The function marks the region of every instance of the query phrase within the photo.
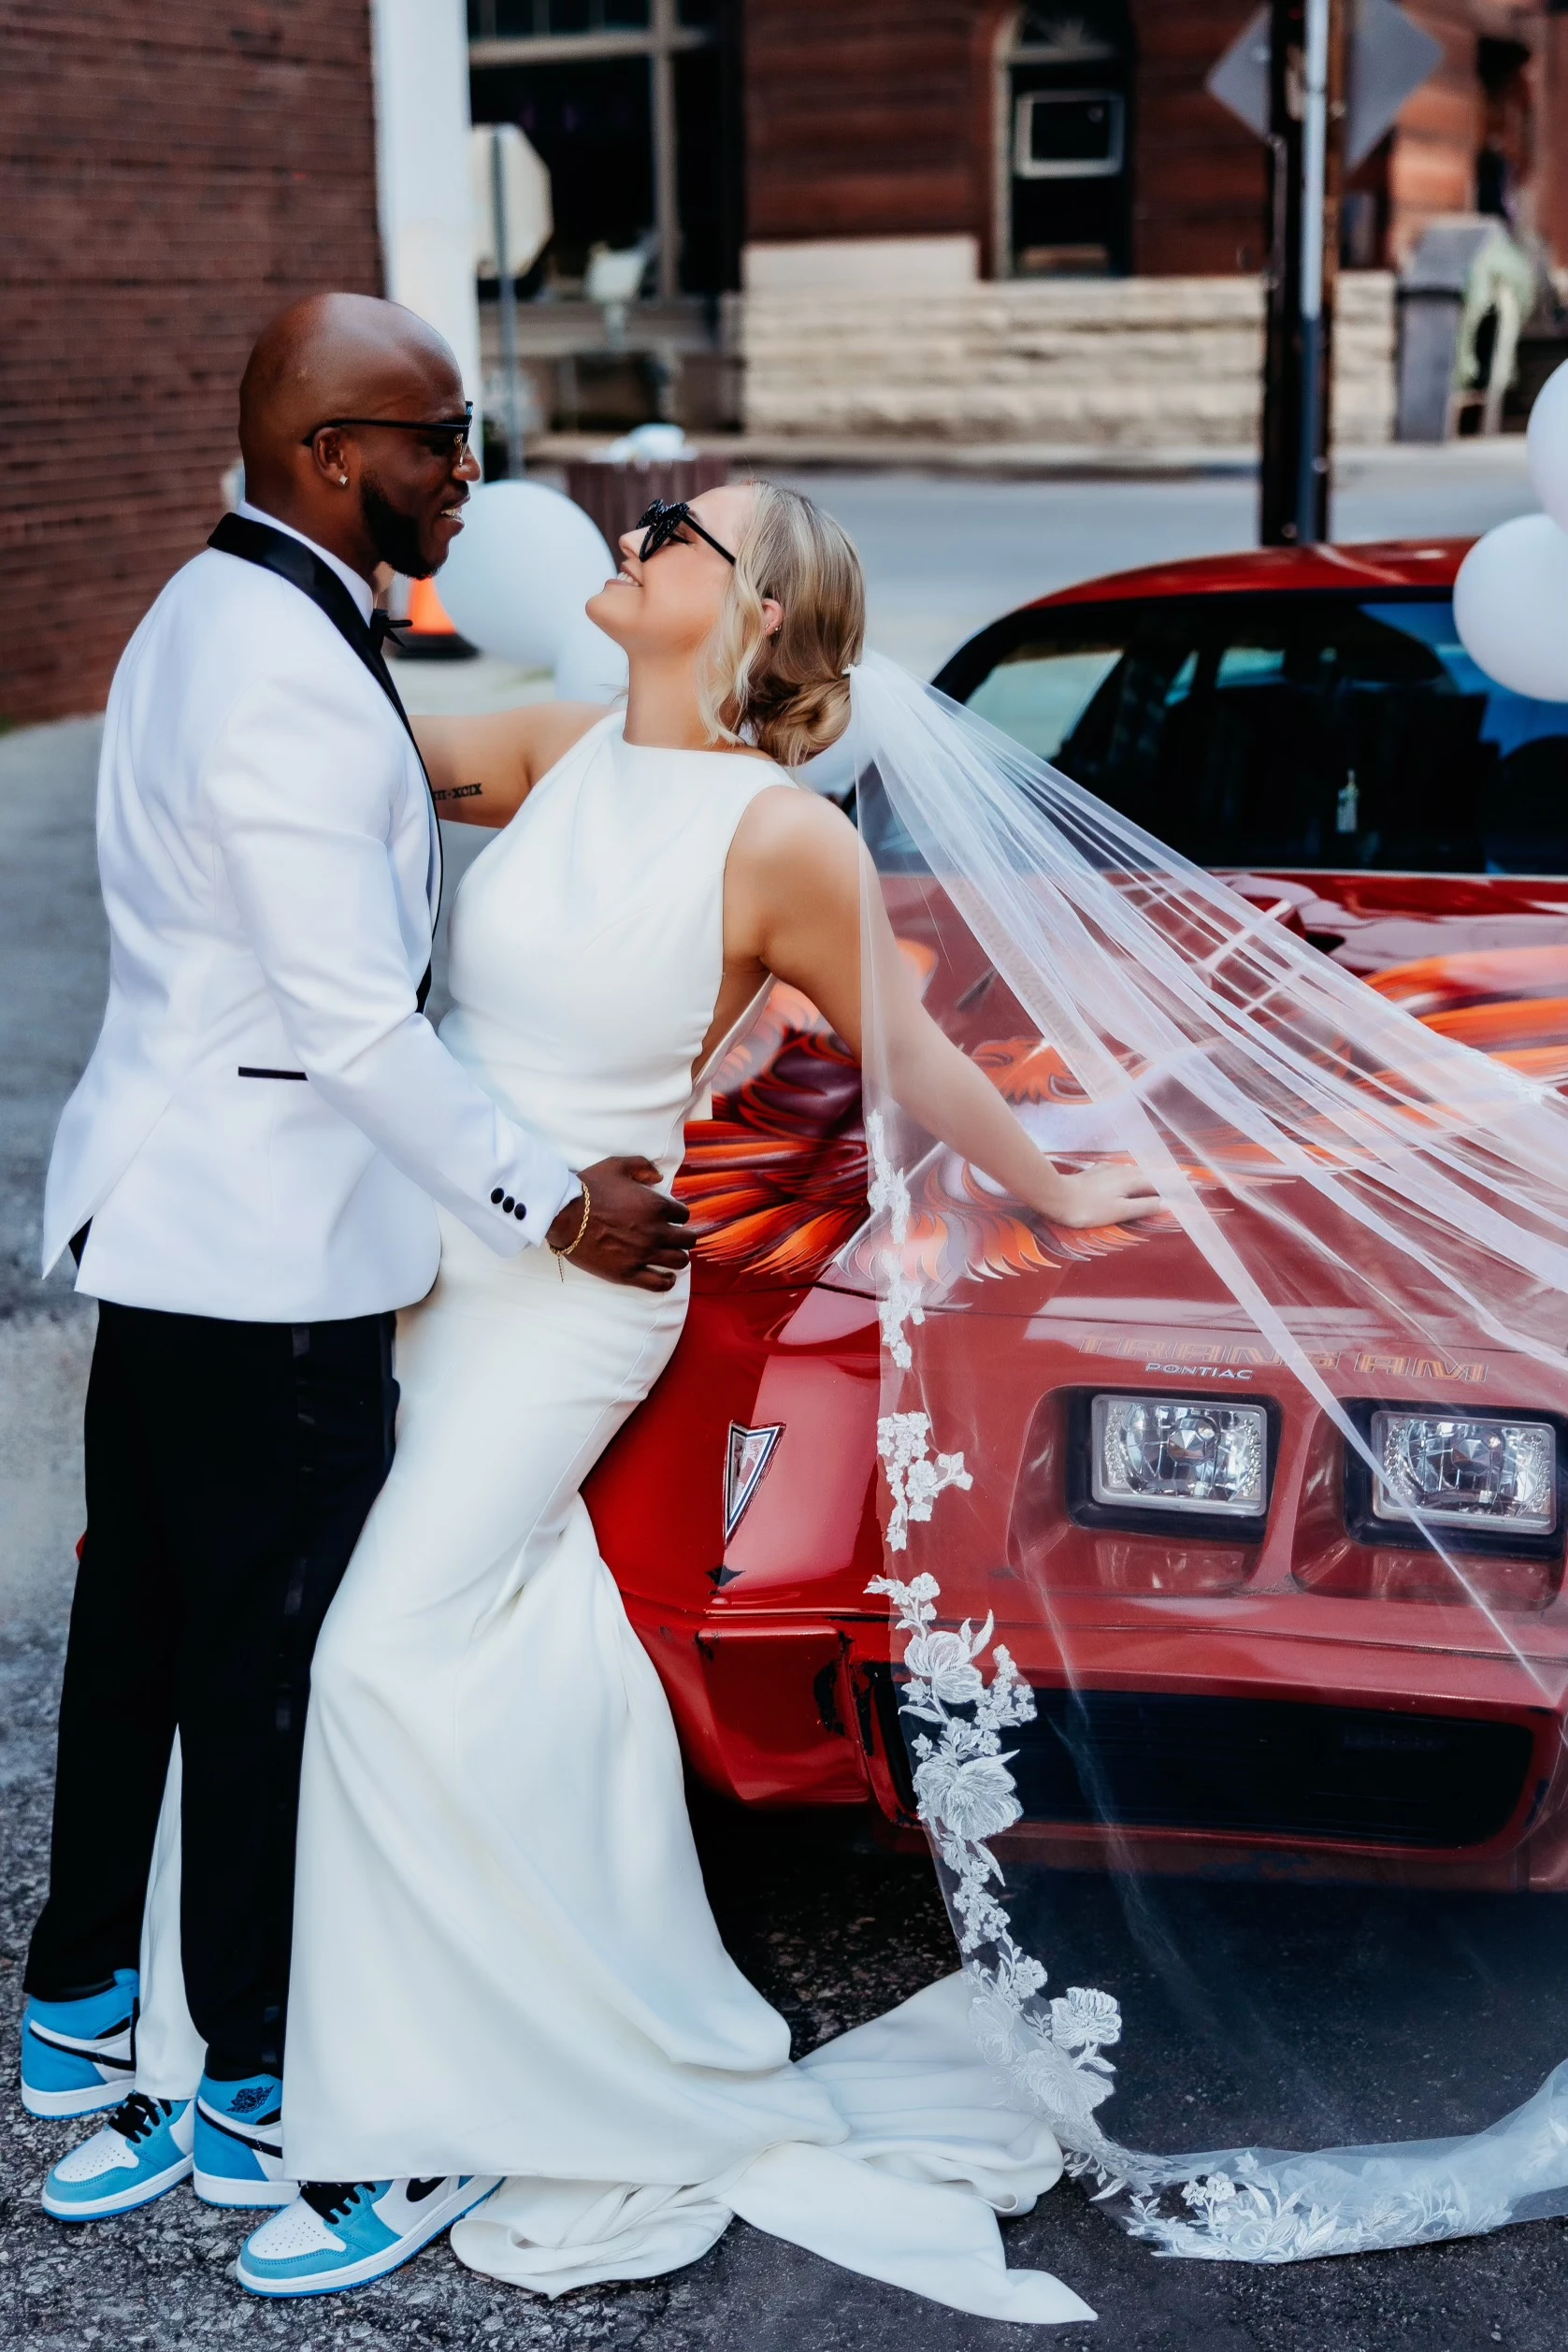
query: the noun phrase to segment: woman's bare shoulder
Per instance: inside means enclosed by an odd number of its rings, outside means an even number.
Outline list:
[[[766,963],[802,925],[840,924],[848,916],[853,930],[860,889],[861,850],[856,829],[837,807],[818,795],[787,783],[759,791],[749,804],[735,833],[726,872],[726,936],[732,936],[739,952],[755,953]]]
[[[856,855],[858,841],[856,830],[837,805],[817,793],[789,782],[782,770],[777,786],[766,786],[750,801],[736,835],[736,847],[747,858],[758,860],[773,859],[840,861]]]

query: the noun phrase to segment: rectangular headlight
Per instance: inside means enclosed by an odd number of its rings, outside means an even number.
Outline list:
[[[1551,1535],[1557,1527],[1557,1433],[1550,1423],[1482,1417],[1463,1418],[1380,1410],[1371,1416],[1371,1449],[1380,1467],[1374,1482],[1373,1510],[1377,1519],[1409,1522],[1416,1511],[1437,1525],[1485,1526],[1528,1536]]]
[[[1099,1505],[1255,1519],[1264,1516],[1267,1498],[1267,1418],[1261,1406],[1217,1405],[1208,1400],[1159,1396],[1097,1395],[1091,1403],[1092,1496]]]

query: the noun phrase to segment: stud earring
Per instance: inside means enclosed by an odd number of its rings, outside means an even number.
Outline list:
[[[340,486],[346,487],[349,486],[349,478],[346,473],[339,476]]]

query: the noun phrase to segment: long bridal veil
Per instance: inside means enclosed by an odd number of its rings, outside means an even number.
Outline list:
[[[878,901],[928,1007],[1060,1163],[1131,1156],[1159,1189],[1164,1213],[1134,1228],[1068,1233],[1030,1214],[908,1120],[887,1088],[887,960],[868,952],[866,1077],[872,1216],[843,1254],[841,1278],[876,1285],[883,1341],[881,1452],[891,1766],[929,1837],[970,1986],[972,2028],[1015,2100],[1043,2111],[1088,2191],[1164,2254],[1269,2261],[1415,2243],[1568,2210],[1568,1601],[1562,1597],[1568,1392],[1568,1056],[1545,1019],[1526,1035],[1485,1016],[1510,986],[1414,962],[1370,986],[1300,934],[1287,895],[1200,871],[971,714],[874,657],[855,673],[849,751]]]

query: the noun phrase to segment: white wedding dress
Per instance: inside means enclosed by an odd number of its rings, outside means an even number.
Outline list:
[[[283,2129],[290,2175],[332,2180],[456,2172],[504,2175],[500,2189],[452,2234],[469,2267],[541,2292],[655,2274],[698,2258],[736,2215],[853,2269],[983,2316],[1044,2323],[1092,2318],[1078,2296],[1046,2273],[1006,2270],[994,2214],[1025,2212],[1060,2175],[1061,2153],[1043,2117],[1019,2113],[974,2051],[958,1976],[792,2066],[787,2027],[726,1956],[704,1895],[669,1706],[598,1551],[579,1487],[594,1461],[657,1378],[681,1333],[687,1282],[663,1296],[608,1284],[539,1250],[503,1262],[449,1219],[436,1289],[399,1320],[397,1453],[324,1627],[315,1663],[304,1767]],[[472,866],[454,905],[447,1046],[500,1102],[575,1164],[642,1151],[672,1179],[723,974],[723,872],[735,830],[753,797],[789,779],[757,758],[629,746],[615,715],[583,738]]]

